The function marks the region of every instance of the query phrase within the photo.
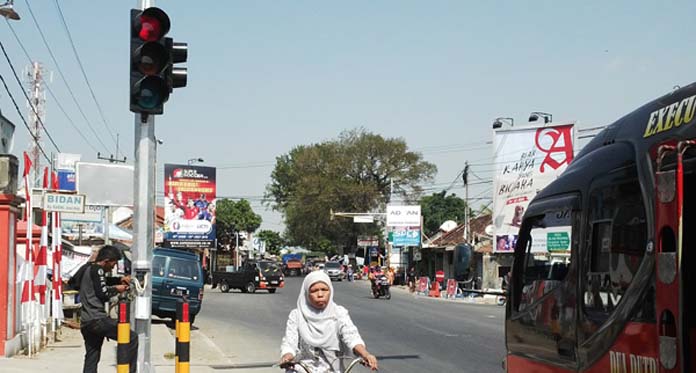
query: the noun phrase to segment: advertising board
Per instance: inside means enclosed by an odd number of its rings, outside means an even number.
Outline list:
[[[494,154],[493,163],[495,167],[493,194],[493,212],[494,234],[496,241],[493,252],[512,252],[517,241],[519,229],[525,210],[536,194],[558,177],[572,160],[574,155],[573,138],[574,123],[557,125],[550,124],[496,131],[494,137]],[[564,242],[563,234],[551,236],[551,246],[559,251]]]
[[[215,243],[216,183],[216,169],[211,167],[171,164],[164,164],[164,186],[165,190],[164,205],[165,210],[164,233],[163,238],[165,247],[184,248],[214,248]]]

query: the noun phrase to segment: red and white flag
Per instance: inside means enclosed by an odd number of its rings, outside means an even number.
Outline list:
[[[36,259],[37,271],[34,281],[36,289],[35,290],[39,295],[40,303],[42,307],[46,305],[47,281],[47,261],[48,239],[48,235],[49,231],[48,226],[48,214],[46,210],[42,208],[41,215],[41,234],[39,251]],[[49,176],[48,167],[44,168],[43,183],[43,189],[48,191],[49,185]]]
[[[22,282],[21,304],[22,303],[22,318],[24,325],[31,321],[29,305],[32,297],[33,281],[33,252],[32,247],[33,231],[31,193],[31,187],[30,176],[32,165],[31,159],[25,151],[24,153],[24,171],[23,176],[24,178],[26,198],[25,209],[26,231],[25,252],[24,262],[21,267],[21,274],[17,280]]]
[[[62,273],[61,269],[62,255],[62,244],[61,242],[62,232],[59,212],[52,212],[52,266],[53,280],[52,289],[53,293],[52,306],[52,311],[51,313],[54,319],[60,320],[64,319],[62,299]],[[59,184],[57,174],[54,170],[52,174],[52,186],[54,190],[59,190]]]

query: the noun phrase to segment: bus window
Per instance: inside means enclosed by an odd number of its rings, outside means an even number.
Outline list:
[[[509,351],[523,355],[532,354],[544,360],[573,365],[575,360],[576,335],[577,275],[575,259],[579,242],[579,197],[573,194],[560,196],[530,205],[521,228],[512,271],[512,275],[509,322],[507,330],[507,338]]]
[[[550,211],[545,214],[532,219],[533,223],[531,229],[526,235],[526,252],[524,258],[524,270],[521,297],[518,306],[518,311],[522,311],[547,293],[555,289],[565,280],[570,262],[570,251],[572,230],[571,225],[571,214],[569,209],[565,210]]]
[[[642,195],[639,183],[635,177],[635,171],[631,166],[612,173],[596,181],[590,193],[589,219],[588,262],[583,283],[583,305],[585,317],[588,322],[585,332],[590,334],[604,323],[617,307],[633,279],[642,261],[645,251],[647,236],[647,227]],[[645,300],[648,305],[654,305],[654,296],[649,293]]]

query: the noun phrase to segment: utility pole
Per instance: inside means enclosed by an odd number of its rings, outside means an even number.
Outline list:
[[[30,102],[28,103],[29,109],[30,126],[33,137],[30,143],[30,154],[32,159],[33,183],[32,187],[36,186],[37,181],[40,179],[41,161],[41,144],[42,124],[44,121],[44,116],[45,96],[43,80],[43,66],[38,62],[33,62],[27,74],[29,80]]]
[[[465,162],[465,167],[462,174],[463,181],[465,188],[465,227],[464,238],[465,242],[469,243],[470,237],[470,222],[469,209],[468,188],[469,190],[468,178],[469,168],[468,161]]]
[[[102,157],[99,151],[97,154],[97,158],[101,160],[105,160],[110,162],[111,163],[125,163],[127,159],[124,155],[123,159],[118,159],[119,149],[119,135],[117,132],[116,147],[116,159],[112,153],[108,158],[106,157]]]
[[[387,245],[386,255],[387,257],[385,261],[388,269],[391,265],[391,261],[392,245],[389,241],[388,238],[389,232],[389,228],[386,224],[386,219],[385,221],[385,236],[387,237],[387,241],[386,245]],[[394,187],[393,180],[394,179],[390,178],[390,190],[389,203],[387,204],[391,204],[393,203],[393,199]]]

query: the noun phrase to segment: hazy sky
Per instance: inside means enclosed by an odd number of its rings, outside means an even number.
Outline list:
[[[432,191],[449,187],[468,159],[475,174],[485,181],[491,178],[491,124],[496,116],[514,117],[516,126],[524,126],[531,111],[552,112],[555,122],[577,120],[580,128],[608,124],[653,98],[694,80],[691,73],[696,65],[696,42],[688,15],[696,14],[695,1],[357,1],[204,1],[162,0],[155,2],[172,17],[171,37],[189,43],[188,87],[176,90],[165,108],[165,115],[156,117],[157,136],[165,142],[159,149],[158,191],[161,187],[162,163],[186,163],[188,158],[203,157],[206,165],[218,167],[218,196],[247,197],[264,219],[263,228],[282,230],[282,216],[263,210],[261,199],[276,157],[299,145],[335,138],[342,130],[360,127],[387,137],[401,137],[439,169]],[[92,145],[83,141],[47,92],[45,124],[62,152],[83,154],[83,161],[97,158],[92,146],[105,153],[113,153],[115,145],[107,131],[78,66],[55,0],[15,0],[15,9],[23,18],[11,24],[32,59],[40,61],[53,80],[49,85],[72,121],[81,129]],[[140,1],[60,0],[60,6],[86,72],[112,132],[120,134],[122,150],[133,160],[133,115],[128,111],[129,9]],[[14,154],[19,155],[29,146],[29,136],[4,89],[0,89],[0,111],[17,125]],[[20,75],[29,62],[7,25],[0,25],[0,38]],[[109,149],[105,150],[88,127],[61,78],[59,67],[90,123]],[[5,59],[0,57],[0,71],[17,99],[22,95]],[[54,63],[29,12],[28,1],[59,66]],[[490,197],[490,183],[471,187],[470,196]],[[449,190],[463,196],[460,180]],[[43,143],[47,151],[56,151],[47,141]],[[29,109],[20,101],[24,116]]]

